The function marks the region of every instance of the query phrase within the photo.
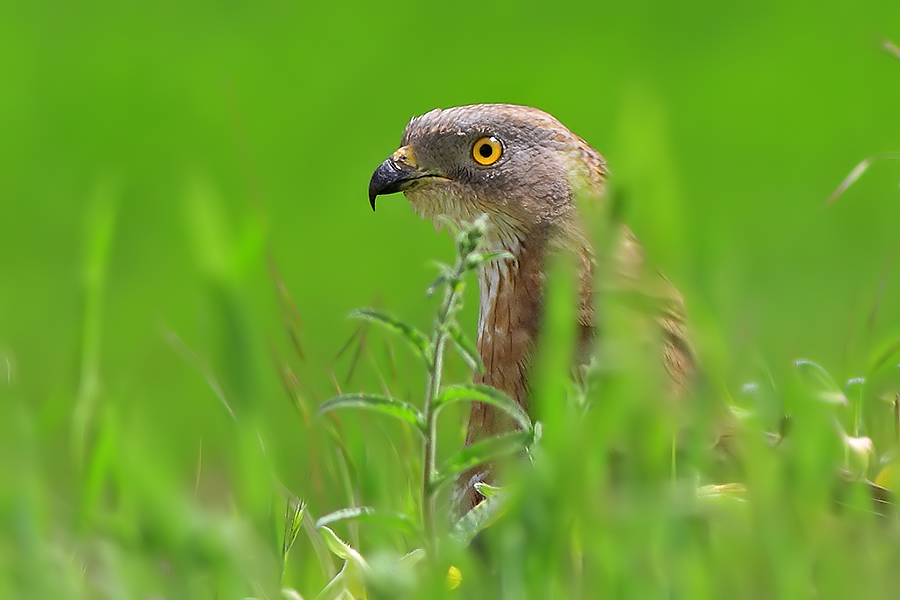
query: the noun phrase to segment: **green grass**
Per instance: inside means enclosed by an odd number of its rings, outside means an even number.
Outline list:
[[[693,597],[889,596],[897,583],[898,529],[892,494],[868,484],[894,467],[898,450],[896,400],[879,393],[900,356],[898,343],[860,349],[858,377],[842,383],[814,361],[800,360],[781,372],[758,360],[751,381],[728,383],[705,371],[684,398],[670,396],[656,355],[637,341],[646,320],[644,303],[624,302],[616,295],[601,296],[599,313],[605,316],[600,354],[617,358],[589,368],[580,387],[572,387],[568,359],[572,335],[571,291],[559,283],[550,289],[546,334],[534,371],[534,406],[546,434],[511,473],[503,490],[453,528],[437,483],[470,466],[479,452],[460,450],[460,425],[445,422],[438,437],[436,410],[467,395],[441,381],[445,343],[459,349],[469,368],[481,368],[455,323],[466,273],[479,262],[467,259],[477,246],[462,248],[455,267],[444,266],[439,284],[448,287],[431,336],[375,310],[358,313],[406,339],[427,385],[406,402],[392,397],[409,384],[382,376],[405,350],[388,341],[389,355],[364,359],[378,343],[368,329],[351,338],[353,371],[376,371],[384,388],[381,394],[347,393],[320,405],[308,397],[290,363],[302,364],[296,308],[276,270],[271,270],[292,354],[269,354],[270,369],[242,382],[218,378],[217,371],[241,358],[248,349],[212,367],[177,340],[184,367],[206,381],[230,447],[224,460],[198,445],[187,472],[173,468],[172,452],[136,435],[134,416],[97,386],[108,243],[116,225],[108,196],[98,196],[85,231],[82,366],[72,421],[71,482],[49,480],[35,437],[46,424],[14,394],[4,405],[16,436],[6,442],[22,456],[4,496],[9,534],[3,546],[8,597],[347,597],[593,597],[606,595]],[[268,448],[278,433],[253,404],[281,369],[284,405],[296,407],[291,423],[306,450],[306,481],[293,484]],[[227,268],[211,271],[225,334],[234,336],[246,314],[226,278]],[[507,401],[472,389],[468,392],[502,406]],[[462,582],[450,587],[450,566]],[[363,407],[358,414],[330,410]]]

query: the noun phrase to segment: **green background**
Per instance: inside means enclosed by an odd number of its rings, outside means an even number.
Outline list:
[[[0,365],[2,508],[11,531],[37,547],[75,547],[99,529],[137,545],[134,521],[181,493],[203,511],[268,504],[267,476],[259,475],[245,448],[259,442],[276,478],[320,514],[348,503],[321,423],[294,410],[277,373],[280,360],[294,365],[304,404],[310,409],[340,387],[378,389],[382,377],[401,390],[417,390],[422,379],[401,350],[392,369],[382,337],[363,349],[356,376],[347,381],[351,352],[336,356],[358,325],[345,318],[355,306],[378,305],[427,329],[433,305],[422,294],[434,275],[432,260],[451,260],[452,243],[414,215],[402,196],[382,198],[374,215],[367,204],[366,188],[373,169],[395,149],[407,119],[435,107],[484,102],[524,103],[550,112],[607,157],[630,224],[656,264],[684,293],[704,368],[722,386],[736,390],[761,363],[778,372],[798,358],[813,358],[842,380],[858,375],[868,353],[899,331],[900,162],[878,162],[832,206],[827,198],[862,158],[900,149],[900,59],[880,48],[887,38],[900,44],[900,11],[890,2],[493,3],[163,2],[145,3],[0,2]],[[367,461],[384,445],[382,428],[348,419],[349,452],[357,452],[363,497],[387,500],[386,483]],[[286,332],[266,257],[272,260],[297,307],[303,359],[295,354]],[[84,449],[106,443],[110,454],[93,472]],[[237,426],[208,383],[213,376],[242,425]],[[463,323],[473,332],[476,312],[471,292]],[[99,484],[108,468],[121,488],[116,494]],[[384,477],[403,482],[402,468]]]

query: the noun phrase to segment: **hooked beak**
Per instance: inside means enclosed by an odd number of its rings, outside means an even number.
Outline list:
[[[369,186],[369,200],[374,212],[377,196],[399,192],[408,189],[412,183],[421,178],[435,176],[434,174],[420,168],[416,162],[411,150],[408,146],[403,146],[395,152],[376,169],[372,176]]]

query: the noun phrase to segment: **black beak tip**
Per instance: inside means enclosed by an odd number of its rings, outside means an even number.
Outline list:
[[[392,158],[388,158],[376,169],[371,178],[368,189],[369,202],[374,212],[375,209],[377,196],[396,193],[402,191],[405,185],[413,179],[417,178],[418,173],[414,168],[404,164],[399,164]]]
[[[383,177],[380,175],[381,169],[380,167],[373,175],[370,181],[368,189],[368,198],[373,211],[375,211],[376,199],[378,195],[385,193],[384,188]]]

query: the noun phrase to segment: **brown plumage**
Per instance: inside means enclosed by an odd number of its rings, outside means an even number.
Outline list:
[[[579,259],[580,296],[578,310],[582,357],[594,333],[593,275],[598,262],[576,208],[576,197],[602,201],[608,172],[603,156],[550,115],[535,108],[501,104],[485,104],[434,110],[411,120],[403,134],[400,148],[375,171],[368,192],[374,210],[376,195],[403,191],[416,211],[425,218],[443,218],[462,223],[487,213],[489,221],[488,244],[492,249],[509,251],[515,259],[486,265],[479,271],[480,303],[477,345],[487,371],[476,380],[504,391],[528,411],[528,369],[540,328],[547,255],[557,249],[574,253]],[[686,340],[681,297],[669,283],[659,278],[664,301],[656,319],[660,327],[664,362],[676,390],[683,386],[693,367]],[[616,237],[611,259],[618,277],[637,286],[645,279],[643,249],[628,228],[621,224],[612,230]],[[467,443],[501,431],[507,425],[492,406],[474,402],[470,414]],[[464,511],[479,500],[472,484],[487,475],[485,470],[469,473],[458,485],[457,510]]]

